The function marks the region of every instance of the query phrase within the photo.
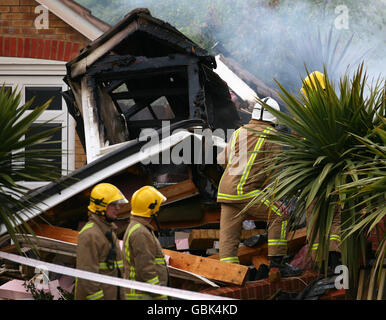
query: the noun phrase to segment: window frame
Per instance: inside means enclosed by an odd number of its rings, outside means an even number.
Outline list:
[[[8,58],[0,57],[0,81],[15,90],[21,91],[21,104],[24,104],[26,99],[25,90],[28,87],[62,87],[62,92],[68,90],[68,86],[63,81],[63,77],[66,73],[65,62],[47,60],[23,58]],[[62,151],[64,151],[62,157],[62,174],[66,175],[75,169],[75,121],[69,113],[64,98],[62,97],[62,110],[46,110],[34,123],[43,123],[49,121],[49,123],[62,125]],[[20,182],[25,186],[31,189],[39,188],[49,183],[48,181],[40,181],[38,182]],[[32,111],[25,111],[28,115]]]

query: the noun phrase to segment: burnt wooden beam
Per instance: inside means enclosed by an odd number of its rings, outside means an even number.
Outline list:
[[[170,68],[189,66],[198,62],[198,58],[190,56],[177,54],[164,57],[148,58],[141,60],[136,60],[136,63],[128,65],[117,65],[113,63],[104,63],[102,64],[96,63],[90,67],[87,73],[90,76],[100,76],[104,80],[111,78],[117,79],[120,78],[127,78],[127,73],[136,73],[156,71],[156,70]]]
[[[119,100],[120,99],[131,99],[149,97],[156,97],[172,95],[179,95],[186,94],[187,92],[187,88],[162,88],[158,89],[136,90],[135,91],[127,92],[123,92],[113,93],[111,94],[112,98]]]
[[[110,93],[114,90],[121,86],[125,81],[123,80],[112,80],[110,84],[111,85],[106,86],[106,89],[108,93]]]
[[[134,115],[146,107],[157,98],[151,97],[149,98],[147,98],[142,101],[138,102],[132,106],[131,106],[129,110],[123,113],[124,116],[127,120]],[[113,100],[117,100],[116,99],[113,95]]]
[[[201,115],[201,110],[200,106],[196,104],[196,98],[200,91],[202,90],[199,79],[199,69],[197,64],[193,64],[188,66],[188,77],[189,99],[189,108],[190,118],[194,119],[196,118],[197,119],[202,118]]]

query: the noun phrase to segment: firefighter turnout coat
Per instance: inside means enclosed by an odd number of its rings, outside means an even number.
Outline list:
[[[124,258],[125,275],[125,279],[133,280],[147,283],[157,285],[167,286],[169,277],[166,263],[162,248],[158,240],[153,231],[153,228],[148,219],[131,215],[130,223],[125,233],[123,241],[125,260]],[[133,289],[126,289],[126,300],[167,300],[167,296],[154,294]]]
[[[78,269],[110,276],[118,277],[119,275],[123,276],[123,255],[115,232],[117,228],[115,224],[107,222],[102,218],[90,213],[88,222],[79,233],[78,239],[76,268]],[[76,278],[75,287],[75,300],[109,300],[124,299],[124,292],[123,288],[97,282]],[[108,259],[109,253],[112,247],[113,242],[116,255],[114,260]],[[105,234],[110,232],[112,241],[111,242]]]
[[[273,130],[272,126],[267,122],[252,119],[249,123],[241,127],[234,132],[231,139],[217,158],[218,163],[224,166],[225,170],[219,183],[217,201],[221,204],[220,235],[219,252],[221,261],[233,263],[239,263],[237,251],[241,236],[242,222],[249,215],[260,221],[268,221],[268,256],[281,256],[287,253],[287,241],[286,237],[288,216],[282,213],[277,205],[265,199],[249,208],[243,216],[238,214],[253,198],[261,193],[269,178],[268,174],[261,174],[265,166],[259,161],[272,157],[271,151],[279,149],[276,145],[266,139],[267,135]]]

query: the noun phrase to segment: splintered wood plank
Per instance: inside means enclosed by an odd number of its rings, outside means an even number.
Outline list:
[[[212,248],[215,241],[219,240],[219,235],[220,233],[218,229],[193,229],[189,236],[189,249],[205,249]],[[241,239],[242,241],[246,239],[255,235],[264,233],[266,231],[262,229],[243,230],[242,229]]]
[[[252,247],[243,246],[238,249],[238,256],[241,264],[246,265],[252,265],[252,257],[262,255],[268,256],[268,244],[266,243],[260,246]],[[293,232],[290,232],[287,237],[288,243],[288,254],[291,254],[297,251],[305,244],[306,240],[306,228],[302,228]],[[219,254],[215,254],[217,255],[212,255],[207,258],[214,259],[219,259]]]
[[[170,257],[169,262],[171,266],[197,274],[207,278],[213,280],[236,285],[243,285],[247,279],[248,267],[241,265],[233,264],[206,258],[204,257],[187,254],[165,249],[163,249],[164,254]]]
[[[73,230],[71,229],[54,226],[45,224],[37,224],[39,225],[35,225],[31,226],[32,230],[34,231],[37,236],[40,236],[57,240],[73,243],[77,244],[78,236],[78,231]]]

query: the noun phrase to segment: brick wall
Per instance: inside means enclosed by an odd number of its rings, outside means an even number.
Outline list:
[[[238,286],[230,286],[226,287],[205,289],[199,292],[209,294],[237,299],[246,300],[265,300],[270,298],[279,290],[290,293],[299,293],[303,291],[308,284],[312,282],[318,275],[310,272],[306,272],[299,277],[288,278],[284,278],[272,283],[270,283],[268,279],[256,281],[248,282],[242,287]]]
[[[66,61],[69,61],[78,55],[80,50],[87,45],[90,41],[85,37],[51,12],[48,13],[48,29],[37,29],[35,26],[35,20],[41,12],[35,13],[35,8],[41,4],[33,0],[0,0],[0,56],[8,57],[31,58]],[[75,168],[79,168],[86,163],[86,159],[84,151],[77,135],[76,137],[75,152],[76,152],[75,163]]]

